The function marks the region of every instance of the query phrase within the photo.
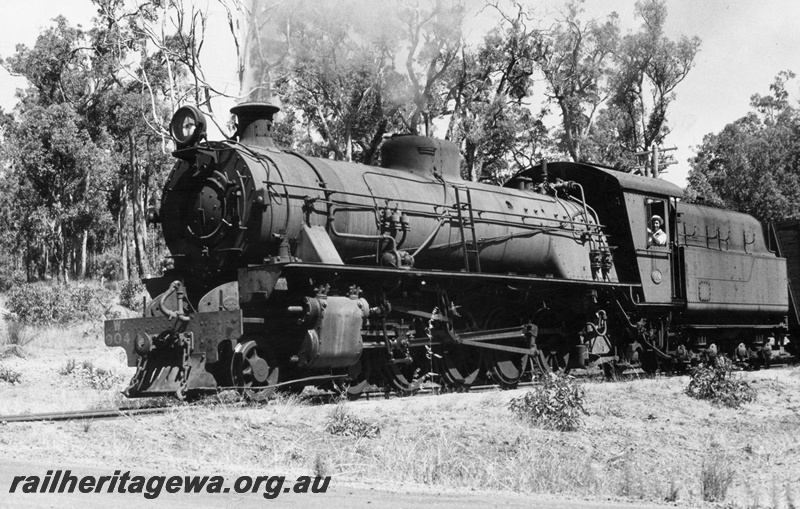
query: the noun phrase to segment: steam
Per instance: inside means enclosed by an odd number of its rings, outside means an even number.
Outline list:
[[[445,10],[463,8],[463,0],[419,0],[414,3],[401,0],[377,2],[370,0],[241,0],[247,4],[240,12],[239,24],[241,47],[239,67],[240,97],[242,101],[267,101],[277,105],[281,100],[273,94],[273,85],[284,73],[288,73],[296,64],[301,43],[298,26],[313,30],[315,26],[335,36],[347,37],[349,44],[365,48],[388,47],[391,52],[389,65],[398,73],[407,75],[406,60],[410,46],[408,31],[409,20],[416,14],[426,15],[438,7]],[[461,33],[462,16],[440,16],[422,30],[422,36],[444,33]],[[413,100],[413,93],[406,91],[408,96],[397,99],[404,101]],[[417,74],[424,74],[424,70],[418,67]]]

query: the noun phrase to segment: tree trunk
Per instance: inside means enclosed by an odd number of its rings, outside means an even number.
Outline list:
[[[67,243],[64,238],[63,233],[63,228],[61,223],[57,222],[54,233],[54,238],[57,239],[54,247],[55,269],[55,274],[56,280],[66,284],[68,281],[67,274],[68,270],[67,247]]]
[[[69,251],[67,245],[67,243],[62,241],[61,246],[61,274],[60,281],[66,284],[69,282],[69,259],[68,261]]]
[[[48,276],[49,272],[49,249],[45,244],[43,247],[43,267],[42,272],[40,275],[40,279],[44,279]]]
[[[129,134],[130,168],[132,175],[133,229],[133,236],[136,266],[140,278],[145,276],[149,271],[145,268],[146,258],[146,254],[145,235],[143,231],[145,227],[145,221],[144,206],[142,202],[141,189],[141,179],[138,164],[135,142],[132,134]]]
[[[477,181],[476,168],[476,162],[477,148],[476,144],[466,139],[465,144],[465,163],[467,176],[468,180],[473,182]]]
[[[121,262],[122,279],[125,280],[129,279],[128,250],[128,234],[127,225],[128,203],[128,191],[127,184],[123,183],[120,195],[120,209],[118,223],[118,228],[121,252],[120,262]]]
[[[346,162],[352,162],[352,150],[353,146],[352,137],[351,131],[349,125],[346,129],[345,137],[346,155]]]
[[[81,237],[81,250],[79,259],[78,272],[78,277],[82,279],[86,278],[87,268],[88,242],[88,230],[83,230]]]

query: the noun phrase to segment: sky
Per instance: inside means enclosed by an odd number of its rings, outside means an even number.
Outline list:
[[[677,97],[668,111],[668,121],[672,131],[664,143],[666,147],[678,147],[673,153],[678,164],[669,167],[663,178],[683,187],[690,167],[688,162],[706,134],[719,132],[725,125],[745,115],[749,110],[750,96],[756,93],[769,95],[769,86],[780,71],[790,69],[800,74],[800,1],[788,0],[668,0],[667,36],[674,39],[682,35],[701,37],[702,44],[693,69],[676,90]],[[81,24],[87,29],[96,10],[89,0],[27,0],[13,4],[0,19],[0,57],[13,56],[16,44],[22,43],[32,47],[41,29],[48,27],[55,16],[62,14],[73,24]],[[613,11],[619,13],[623,32],[636,30],[638,23],[633,17],[634,0],[587,0],[584,4],[587,16],[601,18]],[[0,104],[6,112],[14,106],[14,91],[25,86],[24,80],[10,77],[4,69],[0,69]],[[797,80],[788,89],[793,100],[800,100],[800,91]],[[537,0],[536,5],[561,5],[561,0]],[[235,57],[232,53],[228,59],[223,51],[214,61],[231,62]],[[217,16],[224,26],[224,16]]]

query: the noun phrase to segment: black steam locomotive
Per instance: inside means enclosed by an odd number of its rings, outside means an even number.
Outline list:
[[[786,260],[769,249],[766,229],[749,215],[680,202],[681,189],[662,180],[636,176],[586,164],[552,163],[524,170],[501,187],[461,179],[459,150],[451,142],[416,136],[396,136],[383,142],[380,167],[313,158],[278,148],[270,135],[276,106],[250,102],[233,108],[239,126],[233,140],[206,142],[204,115],[194,107],[179,108],[171,122],[177,161],[165,185],[160,208],[150,219],[160,223],[174,264],[162,277],[144,281],[151,296],[143,317],[105,322],[105,344],[124,348],[135,373],[126,392],[129,397],[192,393],[234,386],[254,398],[268,397],[277,388],[336,385],[357,397],[369,384],[408,393],[427,380],[456,389],[487,381],[511,388],[536,372],[603,366],[607,369],[682,367],[702,356],[725,354],[747,363],[785,357],[788,304]]]

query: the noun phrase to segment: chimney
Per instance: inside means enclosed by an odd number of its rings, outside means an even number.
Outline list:
[[[275,146],[272,136],[273,116],[281,109],[277,106],[266,102],[247,102],[235,106],[230,110],[232,114],[237,115],[237,130],[234,136],[238,138],[240,143],[262,147],[271,148]]]

